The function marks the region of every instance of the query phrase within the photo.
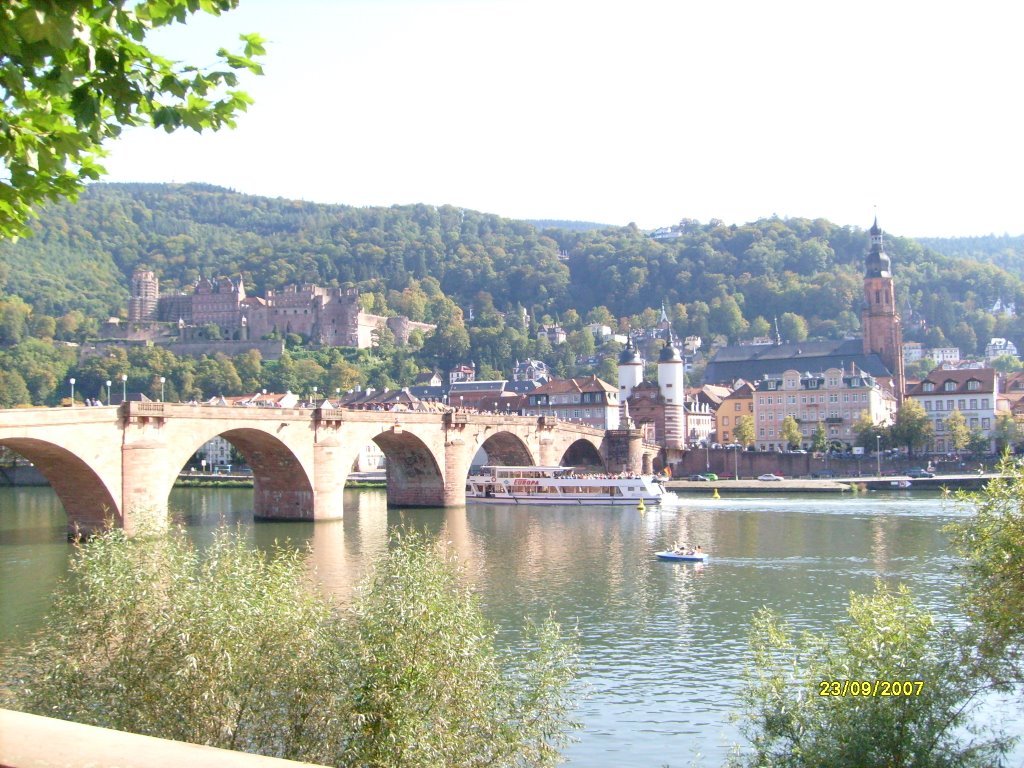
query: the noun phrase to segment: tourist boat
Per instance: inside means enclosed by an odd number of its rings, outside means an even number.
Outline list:
[[[690,562],[707,562],[709,555],[703,552],[670,550],[656,553],[656,557],[662,560]]]
[[[660,504],[671,501],[675,495],[664,490],[654,477],[631,474],[609,474],[582,472],[573,467],[487,465],[471,472],[466,485],[466,503],[552,505],[630,505],[634,506]]]

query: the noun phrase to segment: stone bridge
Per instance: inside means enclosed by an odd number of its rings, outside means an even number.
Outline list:
[[[119,406],[0,410],[0,443],[33,462],[54,488],[67,513],[70,531],[93,532],[110,521],[131,533],[166,526],[168,496],[180,472],[203,444],[217,435],[227,439],[244,455],[254,474],[254,516],[265,519],[324,520],[342,517],[344,483],[362,448],[372,441],[380,447],[387,459],[387,496],[389,505],[444,507],[465,505],[465,483],[473,457],[483,447],[491,463],[526,465],[598,465],[610,471],[651,471],[659,447],[642,442],[638,430],[605,431],[546,417],[449,412],[435,413],[224,407],[152,402],[125,402]]]

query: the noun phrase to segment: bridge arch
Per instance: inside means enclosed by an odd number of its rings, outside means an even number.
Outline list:
[[[103,529],[108,522],[117,527],[121,527],[124,521],[118,501],[120,495],[119,476],[104,479],[100,473],[74,452],[52,442],[35,438],[20,437],[0,439],[0,445],[9,448],[33,463],[51,485],[67,514],[69,535],[80,533],[87,535]],[[119,466],[120,460],[119,448],[115,459]]]
[[[600,450],[600,446],[595,444],[589,437],[581,437],[570,444],[564,452],[560,460],[561,465],[591,468],[598,470],[604,469],[605,463]]]
[[[176,440],[168,448],[168,470],[162,480],[163,486],[156,490],[156,497],[166,501],[179,472],[205,443],[217,436],[224,438],[241,452],[252,469],[254,490],[253,501],[254,516],[258,519],[313,519],[313,488],[309,471],[289,445],[268,429],[249,427],[232,428],[224,430],[215,427],[201,433],[191,433],[188,440]]]
[[[371,438],[381,449],[387,461],[387,497],[389,505],[440,507],[445,505],[445,479],[434,453],[425,441],[411,431],[400,429],[390,429],[378,433]],[[360,445],[355,447],[357,451],[361,449]]]
[[[499,431],[489,435],[479,445],[470,458],[470,462],[481,448],[488,454],[488,464],[522,466],[533,466],[538,463],[525,441],[519,436],[509,431]]]

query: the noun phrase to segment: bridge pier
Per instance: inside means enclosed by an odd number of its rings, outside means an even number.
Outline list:
[[[164,481],[168,471],[168,453],[165,445],[154,441],[125,442],[121,449],[122,465],[122,488],[121,511],[123,527],[129,536],[161,533],[168,528],[167,485]]]
[[[254,476],[254,518],[264,520],[313,520],[314,494],[310,490],[295,489],[290,483],[282,483],[279,478]]]
[[[341,519],[343,515],[343,494],[348,468],[343,465],[341,447],[336,437],[318,442],[313,449],[313,502],[312,515],[314,520],[326,520]]]
[[[465,480],[468,474],[470,464],[472,457],[467,452],[464,440],[460,437],[456,437],[445,442],[445,474],[444,478],[443,507],[454,507],[465,506],[466,501],[465,490],[466,485]]]

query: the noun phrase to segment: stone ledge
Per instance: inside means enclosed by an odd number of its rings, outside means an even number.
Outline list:
[[[44,766],[66,768],[195,768],[311,768],[313,764],[297,762],[111,730],[9,710],[0,709],[0,766],[7,768],[35,768]]]

